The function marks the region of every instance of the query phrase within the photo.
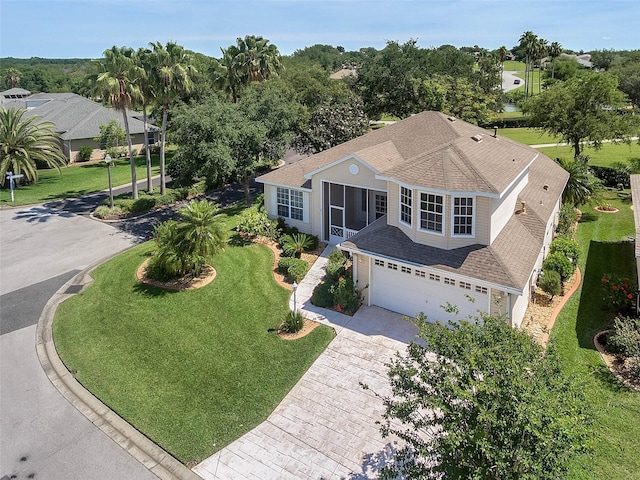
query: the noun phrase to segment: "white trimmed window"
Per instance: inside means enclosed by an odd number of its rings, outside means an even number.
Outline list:
[[[421,270],[415,270],[415,275],[420,277],[422,278],[426,278],[426,272]]]
[[[387,196],[380,194],[375,194],[375,218],[377,219],[381,217],[387,213]]]
[[[459,283],[459,287],[464,289],[471,290],[471,284],[467,282],[461,281]]]
[[[410,267],[402,266],[401,267],[401,272],[404,273],[411,274],[412,270]]]
[[[488,291],[487,287],[480,286],[476,286],[475,289],[475,291],[479,293],[486,294],[488,293]]]
[[[427,231],[439,233],[443,233],[443,217],[444,201],[443,196],[434,194],[425,193],[421,193],[420,202],[420,228]]]
[[[444,284],[448,285],[452,285],[455,286],[455,282],[456,283],[454,279],[448,277],[444,277]]]
[[[385,262],[384,261],[379,259],[375,259],[374,262],[375,265],[378,266],[384,266],[385,264]]]
[[[412,191],[405,187],[400,187],[400,221],[411,226],[412,222]]]
[[[279,217],[288,218],[295,220],[303,220],[304,216],[304,196],[302,191],[285,188],[277,187],[277,193],[276,197],[277,203],[277,213]]]
[[[388,264],[387,262],[387,268],[398,271],[398,265],[394,263],[389,262]]]
[[[429,274],[429,279],[433,281],[440,282],[440,276],[432,273]]]
[[[454,203],[453,208],[453,235],[462,235],[464,236],[473,235],[473,197],[455,197],[453,200]]]

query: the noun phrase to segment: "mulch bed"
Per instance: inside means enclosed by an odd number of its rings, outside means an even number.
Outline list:
[[[610,330],[605,330],[595,335],[593,342],[596,348],[600,354],[604,362],[612,373],[621,383],[630,388],[639,392],[640,392],[640,380],[630,375],[627,363],[630,360],[626,360],[620,356],[607,352],[604,342],[605,339]]]

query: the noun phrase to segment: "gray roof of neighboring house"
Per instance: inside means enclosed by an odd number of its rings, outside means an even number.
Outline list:
[[[410,185],[450,191],[469,191],[497,195],[504,191],[508,186],[540,153],[530,147],[500,136],[494,138],[489,131],[438,112],[422,112],[307,158],[299,162],[285,166],[259,177],[262,182],[309,188],[308,175],[315,171],[349,155],[355,155],[369,163],[379,174]]]
[[[634,216],[635,230],[635,256],[640,257],[640,174],[634,174],[630,175],[632,199]]]
[[[60,135],[63,140],[92,139],[100,135],[100,126],[115,120],[120,126],[124,128],[122,113],[111,108],[107,108],[98,103],[73,93],[38,93],[22,99],[15,99],[4,104],[4,108],[27,108],[26,115],[39,117],[56,125],[55,129]],[[140,114],[129,110],[128,114],[130,134],[139,134],[144,132],[144,122],[139,119]],[[158,128],[150,124],[149,127],[150,131],[158,130]]]

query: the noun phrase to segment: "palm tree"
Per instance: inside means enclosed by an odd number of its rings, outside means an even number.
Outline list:
[[[504,71],[504,63],[506,59],[506,55],[508,54],[509,50],[503,44],[498,50],[498,55],[500,63],[501,72],[501,80],[502,82]]]
[[[531,69],[531,60],[536,43],[538,37],[531,31],[525,31],[521,36],[519,40],[520,44],[525,50],[525,58],[526,62],[525,73],[525,100],[528,96],[529,86],[530,81],[529,78],[529,73]]]
[[[585,161],[574,158],[569,160],[562,158],[556,158],[556,162],[569,173],[569,178],[562,197],[563,202],[578,207],[579,205],[591,203],[599,200],[603,189],[602,182],[591,173]]]
[[[558,42],[552,42],[550,46],[548,51],[549,55],[552,59],[552,79],[556,78],[555,77],[555,59],[561,55],[562,51],[562,45]]]
[[[122,112],[125,130],[127,138],[131,170],[132,186],[132,198],[137,200],[138,194],[135,163],[127,113],[134,101],[142,99],[142,93],[138,83],[143,73],[137,64],[135,50],[128,47],[119,47],[114,46],[104,52],[104,59],[97,64],[101,70],[97,75],[95,81],[95,89],[105,100],[110,105]]]
[[[23,74],[16,69],[12,67],[7,69],[5,75],[5,79],[6,83],[9,88],[15,88],[19,83],[22,75]]]
[[[152,169],[151,154],[148,139],[148,117],[147,110],[154,96],[153,81],[149,73],[152,69],[152,53],[149,49],[139,48],[137,54],[138,65],[141,69],[141,75],[139,83],[142,95],[142,103],[144,130],[144,140],[146,160],[147,180],[147,192],[153,193]]]
[[[168,42],[164,48],[160,42],[150,43],[154,54],[153,68],[151,72],[152,82],[154,86],[156,99],[162,106],[163,115],[161,136],[160,157],[161,194],[164,195],[166,191],[165,168],[166,129],[169,105],[183,94],[191,92],[193,84],[191,79],[196,70],[191,64],[190,56],[183,47],[173,42]]]
[[[233,103],[237,103],[240,90],[251,82],[261,82],[279,73],[282,68],[280,53],[275,45],[269,44],[269,40],[259,37],[248,35],[243,38],[237,37],[235,46],[231,45],[226,49],[221,49],[223,55],[218,64],[216,82],[220,87],[231,94]]]
[[[538,81],[539,93],[541,93],[541,80],[540,82],[541,76],[542,64],[542,60],[547,53],[548,49],[548,40],[541,38],[539,38],[536,43],[534,49],[534,55],[539,67],[539,71],[540,75],[539,74]]]
[[[224,91],[230,94],[233,103],[237,103],[240,90],[245,83],[243,76],[243,72],[240,64],[239,49],[232,45],[225,49],[221,48],[222,54],[222,59],[216,62],[216,75],[214,79],[215,84]]]
[[[23,118],[26,113],[26,109],[7,109],[3,107],[0,111],[0,178],[4,180],[8,170],[16,174],[24,174],[27,181],[37,181],[38,174],[36,162],[44,162],[50,167],[60,170],[60,167],[66,165],[67,159],[61,149],[61,141],[59,135],[54,131],[55,127],[53,123],[45,121],[39,121],[39,117],[34,116]]]
[[[227,232],[222,221],[223,215],[218,213],[218,207],[207,200],[194,200],[177,212],[181,219],[177,222],[172,220],[161,224],[156,230],[157,249],[152,260],[152,269],[159,269],[161,278],[173,278],[180,277],[190,274],[197,276],[213,255],[225,248],[227,240]]]

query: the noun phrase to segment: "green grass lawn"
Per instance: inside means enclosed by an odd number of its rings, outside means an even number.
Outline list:
[[[99,191],[108,189],[108,174],[106,164],[102,162],[93,162],[86,164],[74,164],[62,168],[60,173],[56,170],[38,170],[38,182],[33,184],[19,187],[14,190],[15,201],[11,202],[10,189],[0,189],[0,204],[17,206],[48,202],[54,200],[75,197]],[[112,169],[112,182],[114,187],[126,184],[131,182],[131,170],[128,158],[121,158],[115,161],[115,165]],[[135,157],[137,180],[146,179],[146,160],[144,156]],[[152,155],[152,175],[159,175],[159,155]],[[171,153],[167,152],[167,160],[171,157]]]
[[[505,61],[504,64],[504,71],[519,71],[524,72],[526,68],[526,66],[525,62],[517,61]]]
[[[93,282],[86,291],[62,303],[56,313],[54,327],[55,344],[64,362],[82,384],[120,415],[187,465],[194,465],[264,421],[333,338],[334,331],[325,326],[318,327],[305,337],[294,341],[280,340],[275,330],[282,321],[288,309],[289,292],[276,283],[272,276],[273,254],[266,246],[233,244],[214,258],[217,276],[212,283],[198,290],[171,292],[140,284],[135,277],[135,271],[154,246],[147,243],[124,253],[96,269]]]
[[[603,309],[601,286],[602,274],[613,272],[635,279],[634,243],[628,241],[628,237],[635,234],[633,215],[629,201],[619,201],[614,193],[609,192],[609,202],[621,210],[617,213],[600,213],[587,206],[582,207],[584,213],[577,232],[577,239],[581,247],[582,255],[580,266],[583,276],[582,285],[569,301],[558,318],[551,335],[560,352],[564,369],[577,377],[583,383],[583,392],[594,413],[595,419],[593,424],[594,442],[592,451],[575,459],[571,465],[569,479],[614,479],[627,480],[640,478],[640,457],[638,443],[640,436],[640,393],[631,391],[619,384],[609,373],[594,346],[592,341],[595,334],[605,328],[611,319],[611,314]]]
[[[560,140],[558,138],[532,128],[524,127],[518,128],[504,128],[498,130],[498,135],[506,137],[528,145],[545,144],[552,143],[556,143]]]
[[[627,163],[628,160],[634,158],[640,158],[640,146],[637,141],[630,144],[620,144],[606,143],[598,150],[588,146],[584,148],[583,154],[590,157],[589,165],[602,166],[610,166],[616,162]],[[554,159],[559,157],[568,159],[573,158],[574,152],[570,146],[558,146],[554,147],[541,148],[540,151],[549,157]]]

